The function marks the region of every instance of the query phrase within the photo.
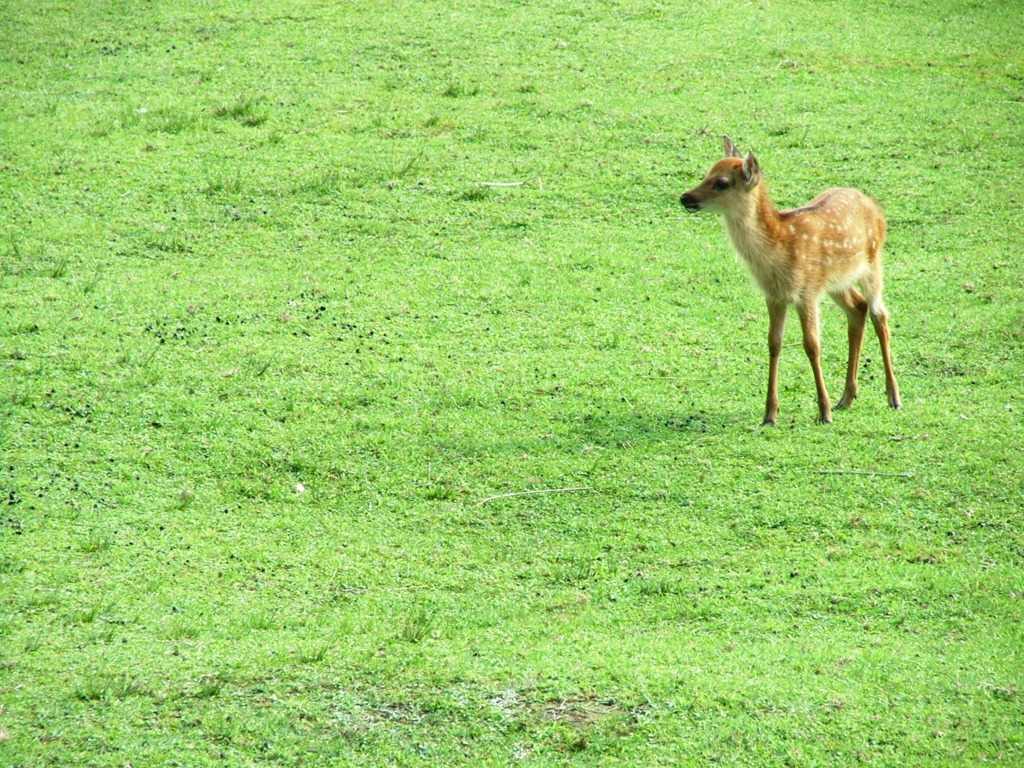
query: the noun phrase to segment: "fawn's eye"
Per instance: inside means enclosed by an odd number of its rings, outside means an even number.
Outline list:
[[[730,182],[728,178],[724,177],[719,177],[721,178],[716,179],[713,185],[715,189],[719,190],[723,190],[730,186]]]

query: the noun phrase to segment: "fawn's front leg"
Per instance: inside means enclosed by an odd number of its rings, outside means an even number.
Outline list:
[[[832,424],[831,406],[820,363],[820,346],[818,320],[818,301],[812,300],[797,306],[801,322],[804,348],[810,362],[816,385],[819,413],[818,420],[823,423]]]
[[[769,378],[765,413],[762,426],[774,425],[777,418],[779,406],[778,391],[778,373],[779,361],[783,344],[783,334],[787,310],[786,302],[776,302],[768,298],[767,302],[770,322],[768,339],[769,353]]]

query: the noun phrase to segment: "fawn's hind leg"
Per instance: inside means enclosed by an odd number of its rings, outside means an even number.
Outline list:
[[[865,298],[853,287],[841,293],[832,295],[833,300],[845,311],[848,321],[848,333],[849,351],[845,386],[843,395],[835,407],[839,409],[849,408],[858,394],[858,371],[859,361],[868,312],[868,304]]]
[[[885,372],[888,403],[891,408],[897,409],[901,407],[900,395],[891,360],[890,345],[890,336],[887,319],[888,314],[883,304],[879,301],[877,307],[872,307],[870,311],[871,317],[881,348]]]
[[[880,344],[885,374],[888,403],[891,408],[897,409],[901,407],[900,395],[893,368],[890,349],[890,334],[888,324],[888,313],[881,296],[882,284],[882,278],[880,256],[876,254],[875,268],[865,279],[862,284],[868,305],[868,310],[877,336]]]

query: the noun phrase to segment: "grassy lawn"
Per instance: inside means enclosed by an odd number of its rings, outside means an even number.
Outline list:
[[[1024,6],[1014,2],[786,3],[497,2],[13,0],[0,5],[0,766],[931,766],[1024,765],[1024,230],[1020,170],[1024,163]],[[798,206],[829,185],[859,186],[887,210],[886,290],[903,411],[888,410],[876,340],[868,331],[858,402],[822,427],[796,321],[787,327],[778,427],[759,429],[767,372],[767,312],[714,216],[686,215],[677,200],[720,156],[722,132],[757,154],[779,207]],[[842,392],[846,318],[828,301],[823,307],[823,365],[834,399]]]

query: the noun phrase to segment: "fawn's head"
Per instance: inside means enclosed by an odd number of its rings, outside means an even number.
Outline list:
[[[761,183],[761,173],[759,165],[753,154],[749,152],[744,158],[729,138],[724,136],[724,144],[726,157],[715,164],[701,183],[681,196],[680,203],[689,210],[705,210],[724,213],[742,211],[746,206],[747,196]]]

